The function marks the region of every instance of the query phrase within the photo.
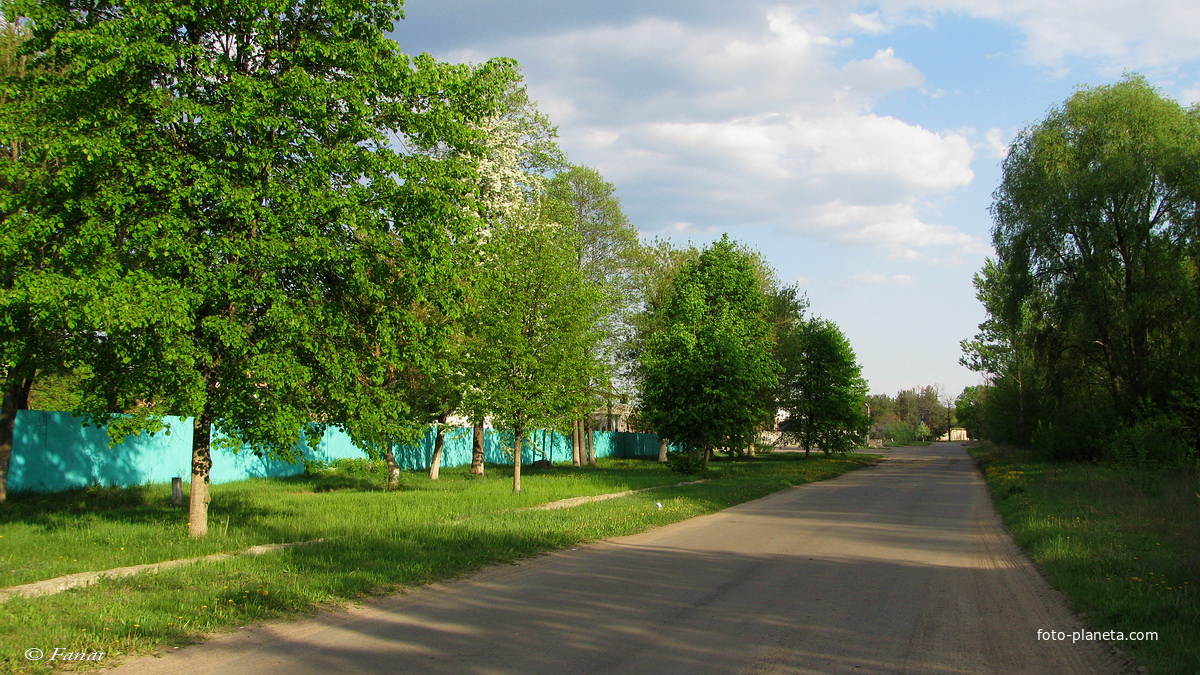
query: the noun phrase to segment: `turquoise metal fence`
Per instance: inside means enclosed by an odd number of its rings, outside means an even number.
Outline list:
[[[105,428],[84,427],[79,419],[66,412],[18,411],[8,482],[9,492],[54,492],[90,486],[125,486],[169,482],[173,476],[189,479],[193,423],[191,418],[168,417],[168,433],[137,435],[110,449]],[[237,452],[214,449],[210,481],[218,484],[251,478],[296,475],[304,471],[303,462],[292,463],[258,456],[249,451]],[[659,445],[657,435],[619,432],[593,432],[597,457],[657,456]],[[521,460],[526,464],[542,458],[561,463],[572,459],[570,439],[557,431],[538,430],[528,433]],[[337,427],[328,429],[316,447],[301,446],[304,460],[323,461],[367,456]],[[442,463],[446,467],[463,466],[471,463],[473,433],[471,428],[451,428],[446,431]],[[432,426],[417,444],[396,448],[397,462],[407,470],[428,469],[432,460],[436,431]],[[485,438],[485,461],[492,464],[511,464],[512,432],[488,429]]]

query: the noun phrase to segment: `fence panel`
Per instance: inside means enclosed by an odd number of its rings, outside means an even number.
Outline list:
[[[106,429],[85,426],[70,413],[21,410],[16,419],[8,483],[9,492],[54,492],[91,486],[131,486],[149,483],[166,483],[176,476],[190,480],[191,450],[193,424],[191,418],[166,417],[170,433],[146,434],[128,437],[122,444],[109,449]],[[214,449],[210,480],[216,484],[258,477],[279,477],[303,473],[303,462],[293,463],[259,456],[251,452]],[[597,457],[641,457],[658,456],[658,437],[653,434],[596,431],[593,436]],[[559,463],[572,461],[571,438],[557,431],[537,430],[527,433],[522,455],[524,465],[543,458]],[[304,460],[333,461],[338,459],[367,457],[340,428],[330,427],[315,448],[302,443],[301,454]],[[417,443],[396,447],[397,462],[404,470],[425,470],[431,465],[437,430],[431,426]],[[473,429],[455,427],[446,430],[442,466],[447,468],[471,464]],[[485,462],[496,465],[511,465],[512,432],[502,430],[485,429]]]

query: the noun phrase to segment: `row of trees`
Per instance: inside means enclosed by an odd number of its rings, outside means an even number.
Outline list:
[[[955,402],[941,386],[935,385],[902,390],[893,397],[885,394],[870,395],[867,399],[872,419],[871,433],[874,437],[904,442],[942,437],[951,428],[959,423]]]
[[[860,442],[867,426],[864,402],[866,385],[852,348],[835,324],[817,317],[806,317],[807,301],[794,287],[780,287],[760,258],[725,237],[681,265],[649,317],[655,328],[644,342],[640,362],[643,416],[667,440],[681,443],[691,455],[691,464],[707,467],[713,449],[726,448],[736,453],[753,446],[761,431],[775,427],[777,414],[784,414],[777,428],[805,448],[806,454],[816,447],[827,453],[845,451]]]
[[[523,429],[565,425],[594,406],[595,392],[611,390],[612,330],[629,304],[628,264],[637,233],[622,216],[611,187],[591,168],[569,166],[553,141],[554,129],[525,96],[516,64],[500,58],[474,67],[407,57],[386,34],[400,16],[400,2],[123,2],[6,2],[0,134],[8,151],[0,171],[0,345],[0,501],[4,498],[16,411],[25,408],[39,378],[69,372],[77,411],[108,425],[113,437],[159,427],[164,414],[195,419],[189,523],[194,536],[206,532],[211,446],[219,443],[285,458],[335,422],[371,453],[391,458],[391,448],[456,412],[515,430],[517,490]]]
[[[746,448],[782,407],[790,413],[787,428],[809,448],[843,450],[863,427],[863,384],[850,347],[834,324],[805,317],[806,301],[792,288],[780,288],[758,256],[725,239],[705,251],[639,242],[609,184],[592,168],[570,165],[555,142],[555,128],[527,97],[516,63],[502,59],[464,66],[405,56],[386,35],[400,15],[399,0],[336,2],[130,0],[96,3],[7,0],[0,53],[0,137],[8,151],[0,165],[0,502],[4,499],[14,420],[40,384],[94,423],[107,423],[114,442],[131,433],[159,429],[166,414],[194,418],[189,526],[193,536],[206,533],[211,449],[219,444],[287,459],[335,423],[369,453],[387,459],[398,481],[393,448],[457,414],[470,419],[476,430],[475,472],[482,473],[483,421],[512,431],[514,490],[520,490],[522,444],[532,428],[580,428],[600,401],[641,384],[642,416],[665,437],[707,457],[712,447]]]
[[[963,363],[987,376],[987,386],[968,393],[975,420],[995,439],[1033,446],[1056,458],[1117,457],[1174,464],[1196,456],[1200,431],[1200,105],[1187,109],[1162,95],[1139,76],[1130,75],[1113,85],[1082,89],[1016,138],[1003,167],[1003,180],[995,194],[993,239],[997,254],[975,278],[977,295],[989,315],[975,338],[964,342]]]

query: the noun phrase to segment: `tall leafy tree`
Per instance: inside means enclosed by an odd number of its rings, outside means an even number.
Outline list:
[[[543,219],[559,224],[574,235],[576,243],[575,262],[588,282],[601,291],[598,303],[591,308],[604,345],[589,356],[595,363],[594,372],[598,377],[587,386],[589,395],[578,415],[574,437],[589,433],[586,421],[597,404],[606,400],[610,404],[617,391],[623,387],[616,381],[625,370],[619,357],[631,338],[631,319],[634,309],[634,272],[639,236],[624,214],[614,186],[605,180],[597,170],[586,166],[572,166],[555,174],[547,183],[543,206]],[[583,444],[576,442],[575,462],[581,464]],[[594,465],[594,452],[590,458]]]
[[[499,85],[498,107],[478,124],[485,138],[477,161],[477,175],[471,188],[475,197],[472,208],[478,219],[478,229],[469,264],[458,267],[457,281],[465,290],[472,313],[454,325],[461,342],[448,377],[442,378],[443,406],[457,400],[453,408],[468,415],[474,425],[474,435],[471,473],[482,476],[484,469],[484,420],[496,414],[495,397],[489,386],[497,383],[483,367],[487,352],[479,349],[489,328],[493,328],[488,311],[503,311],[504,294],[497,290],[497,270],[515,269],[525,251],[513,245],[514,238],[524,233],[532,237],[528,242],[538,254],[543,253],[540,237],[544,236],[546,221],[538,219],[545,199],[547,175],[566,166],[565,156],[555,142],[557,130],[529,96],[519,71],[514,65],[493,75]]]
[[[498,427],[512,430],[514,458],[513,491],[521,491],[521,455],[526,432],[537,428],[561,426],[574,415],[586,393],[586,384],[594,375],[592,354],[599,346],[599,334],[589,308],[597,301],[597,290],[572,262],[576,246],[573,235],[556,226],[533,222],[522,226],[514,222],[492,230],[488,242],[489,274],[479,277],[467,369],[474,385],[467,395],[468,407],[487,413]]]
[[[765,318],[767,302],[753,257],[726,236],[701,253],[695,261],[686,263],[675,277],[672,288],[664,304],[660,330],[652,334],[641,356],[642,386],[642,414],[661,437],[683,445],[707,466],[712,449],[722,447],[747,447],[755,438],[757,429],[774,417],[774,406],[768,403],[777,384],[778,369],[772,355],[770,326]]]
[[[475,234],[463,188],[475,171],[462,152],[436,158],[396,150],[397,139],[426,147],[470,148],[480,137],[473,121],[489,114],[493,102],[467,67],[438,64],[426,56],[412,62],[385,34],[400,17],[400,2],[350,2],[129,0],[101,2],[15,0],[4,5],[5,16],[27,16],[38,62],[55,75],[23,78],[22,90],[35,98],[27,124],[44,134],[37,161],[26,162],[17,208],[6,224],[35,233],[55,265],[22,279],[29,287],[42,288],[84,318],[73,329],[91,338],[85,407],[97,416],[128,412],[110,431],[143,427],[168,413],[194,418],[189,528],[197,537],[207,530],[212,445],[222,443],[276,456],[292,456],[299,441],[335,419],[354,418],[359,431],[379,432],[409,415],[402,400],[379,387],[398,364],[428,365],[446,336],[421,320],[432,311],[449,311],[454,299],[429,292],[452,264],[452,243]]]
[[[1039,382],[1035,383],[1040,437],[1046,446],[1069,445],[1086,454],[1098,451],[1104,431],[1118,421],[1128,425],[1146,414],[1182,414],[1200,423],[1195,411],[1178,405],[1180,390],[1194,390],[1200,364],[1196,357],[1198,342],[1197,227],[1200,221],[1200,114],[1164,97],[1140,76],[1132,75],[1113,85],[1082,89],[1017,138],[1004,165],[1004,175],[993,205],[996,283],[989,320],[1018,341],[1018,350],[1028,357]],[[1019,363],[999,363],[1001,373],[1014,374]],[[1000,353],[1018,359],[1016,349]]]
[[[955,403],[956,415],[960,423],[967,431],[969,437],[975,439],[986,437],[990,437],[986,412],[986,399],[988,395],[988,387],[980,385],[966,386],[957,398]]]
[[[779,428],[804,447],[806,457],[815,446],[827,455],[833,452],[844,452],[854,447],[866,433],[869,422],[866,412],[866,384],[849,341],[834,323],[820,318],[812,318],[789,330],[783,332],[779,349],[782,368],[780,406],[788,415]]]

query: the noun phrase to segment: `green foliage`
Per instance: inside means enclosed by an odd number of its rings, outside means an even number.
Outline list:
[[[907,445],[918,439],[917,431],[912,425],[907,422],[894,422],[883,428],[883,437],[901,445]]]
[[[725,236],[680,269],[662,308],[661,329],[650,336],[641,358],[643,416],[660,436],[706,458],[711,449],[720,447],[745,448],[755,440],[756,430],[774,417],[774,407],[768,403],[777,384],[778,368],[772,356],[770,327],[764,317],[767,300],[755,271],[754,259]]]
[[[218,437],[255,451],[288,458],[313,421],[355,419],[361,432],[404,428],[416,415],[390,379],[398,368],[428,368],[443,352],[449,333],[423,317],[462,312],[458,287],[434,285],[453,271],[455,243],[472,239],[476,227],[468,209],[479,120],[496,108],[494,71],[508,68],[504,62],[480,69],[407,58],[386,35],[400,15],[399,2],[293,3],[125,0],[102,11],[82,11],[76,4],[15,1],[5,4],[5,15],[29,17],[35,73],[12,84],[31,101],[26,116],[4,115],[6,136],[39,137],[38,151],[17,164],[5,230],[25,232],[24,247],[43,256],[41,265],[24,265],[14,286],[54,304],[48,319],[79,336],[77,358],[90,366],[82,408],[100,418],[120,411],[151,424],[164,413],[197,418],[193,489],[208,478],[207,428],[215,422]],[[395,142],[453,149],[436,158],[398,149]]]
[[[955,413],[959,424],[966,429],[969,437],[974,439],[988,437],[985,412],[984,408],[989,389],[982,386],[966,386],[955,402]]]
[[[612,390],[611,380],[622,369],[618,354],[628,351],[632,333],[631,323],[635,307],[636,291],[634,276],[638,244],[638,232],[625,216],[613,185],[605,180],[597,170],[586,166],[573,166],[553,176],[547,183],[542,206],[542,219],[556,224],[573,233],[575,244],[575,262],[582,272],[585,280],[600,291],[592,308],[602,335],[604,349],[594,354],[602,373],[595,384],[597,388]]]
[[[931,429],[923,422],[919,422],[914,432],[916,439],[920,441],[926,441],[930,439],[931,435]]]
[[[699,473],[705,470],[703,459],[699,457],[694,453],[681,451],[679,452],[668,452],[667,457],[666,466],[674,472],[689,475]]]
[[[79,383],[84,376],[76,371],[63,369],[64,370],[43,370],[39,372],[29,394],[29,409],[33,410],[56,411],[70,411],[78,408],[83,398]]]
[[[858,445],[866,432],[869,421],[866,415],[866,384],[850,343],[835,323],[819,318],[798,321],[781,331],[777,351],[783,372],[780,382],[779,406],[789,415],[780,425],[780,430],[798,442],[807,452],[817,447],[827,454],[833,452],[844,452]]]
[[[61,305],[63,299],[54,286],[26,283],[26,274],[54,265],[54,255],[39,244],[39,240],[54,234],[22,225],[20,218],[20,197],[27,183],[25,166],[45,163],[39,148],[44,141],[41,129],[28,121],[39,111],[36,96],[19,85],[23,81],[44,76],[43,67],[30,63],[28,44],[30,33],[26,24],[0,19],[0,141],[6,150],[0,164],[0,288],[0,502],[6,501],[8,473],[17,411],[29,408],[31,395],[36,401],[47,398],[33,392],[40,374],[65,371],[70,362],[68,344],[71,340],[66,330],[71,322],[62,317],[70,311]],[[74,397],[64,392],[64,396],[50,395],[50,404],[74,403]]]
[[[1197,284],[1197,224],[1200,217],[1200,116],[1163,97],[1140,76],[1128,76],[1115,85],[1082,89],[1017,138],[1004,164],[1004,177],[993,206],[996,261],[989,261],[976,280],[979,297],[989,315],[976,339],[964,342],[966,364],[993,377],[985,408],[989,432],[1038,447],[1050,456],[1084,458],[1101,457],[1109,437],[1130,448],[1129,427],[1161,414],[1190,421],[1177,427],[1195,447],[1199,409],[1187,403],[1200,370],[1200,288]]]
[[[467,396],[469,408],[493,416],[498,426],[520,431],[538,427],[554,428],[566,422],[581,405],[594,373],[600,334],[594,321],[599,290],[585,279],[581,270],[574,262],[577,237],[557,226],[532,223],[523,226],[511,225],[493,230],[487,242],[489,273],[480,277],[474,290],[477,316],[472,326],[467,367],[473,387]]]
[[[683,248],[676,247],[666,240],[656,239],[634,248],[633,282],[640,307],[632,316],[632,339],[627,345],[623,355],[628,361],[640,364],[641,357],[651,337],[665,327],[665,308],[673,291],[673,281],[685,264],[696,261],[701,252],[693,245]]]
[[[871,410],[871,421],[873,432],[886,438],[891,438],[898,427],[892,427],[898,423],[903,423],[914,432],[922,425],[926,426],[925,437],[939,437],[956,423],[954,412],[949,405],[954,402],[945,393],[940,386],[925,386],[917,388],[901,390],[893,397],[886,395],[873,395],[866,398]]]
[[[1140,466],[1161,467],[1196,466],[1199,458],[1195,446],[1188,443],[1190,431],[1181,417],[1165,414],[1158,414],[1140,418],[1127,426],[1119,428],[1108,438],[1104,456],[1117,462]]]

